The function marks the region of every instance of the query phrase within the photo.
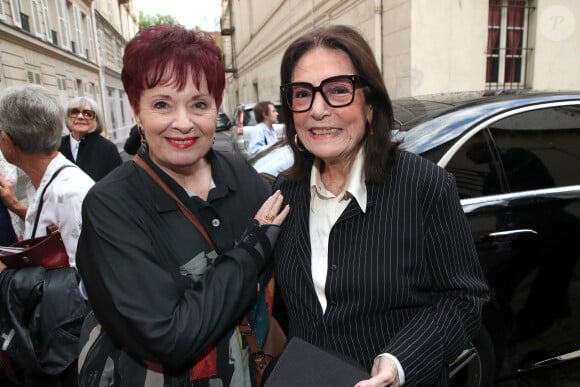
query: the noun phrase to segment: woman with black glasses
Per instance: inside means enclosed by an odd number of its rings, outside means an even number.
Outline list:
[[[466,347],[479,326],[482,307],[488,299],[488,292],[452,176],[443,169],[420,157],[399,149],[391,139],[393,112],[388,94],[371,49],[359,33],[347,26],[330,26],[313,30],[291,43],[281,60],[281,94],[283,114],[287,118],[286,135],[294,156],[294,165],[282,174],[277,186],[292,209],[285,222],[274,254],[277,278],[288,312],[290,337],[299,337],[313,344],[349,356],[370,372],[371,378],[358,382],[356,387],[446,384],[447,366]]]
[[[103,114],[95,101],[89,97],[82,96],[75,98],[69,102],[67,110],[66,125],[71,134],[62,137],[61,145],[59,151],[71,161],[76,164],[95,181],[98,181],[122,163],[122,160],[115,144],[101,135],[104,129],[105,122]]]

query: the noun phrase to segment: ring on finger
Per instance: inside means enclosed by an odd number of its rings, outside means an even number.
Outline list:
[[[264,219],[267,221],[272,221],[274,218],[274,214],[270,211],[269,211],[264,215]]]

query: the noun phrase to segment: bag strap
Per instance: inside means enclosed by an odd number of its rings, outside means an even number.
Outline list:
[[[212,248],[215,250],[215,247],[207,232],[193,213],[188,209],[168,186],[142,158],[138,155],[134,157],[135,163],[147,172],[150,176],[166,193],[176,201],[181,211],[194,225],[205,238]],[[256,362],[257,366],[260,367],[259,361],[266,356],[260,348],[251,326],[247,317],[245,315],[239,325],[240,333],[245,337],[252,356]]]
[[[50,179],[44,187],[40,196],[40,197],[35,220],[31,236],[31,238],[34,238],[36,233],[37,228],[39,221],[40,215],[43,205],[44,199],[44,195],[48,187],[62,170],[68,167],[73,167],[73,165],[64,165],[57,169],[53,174]]]
[[[135,163],[148,173],[151,178],[166,192],[169,196],[175,200],[179,207],[182,212],[186,217],[192,223],[204,237],[212,248],[215,250],[215,246],[209,235],[195,215],[187,208],[175,194],[167,185],[147,163],[138,155],[134,157]]]

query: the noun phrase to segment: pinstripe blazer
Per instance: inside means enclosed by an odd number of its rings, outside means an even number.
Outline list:
[[[396,355],[404,370],[407,386],[436,384],[449,362],[455,358],[467,344],[479,326],[482,307],[488,298],[488,290],[483,277],[470,231],[460,204],[454,180],[448,172],[423,158],[400,150],[395,165],[384,182],[379,184],[367,184],[367,212],[363,213],[355,200],[351,201],[331,230],[329,242],[328,272],[325,292],[329,304],[324,315],[316,296],[311,273],[311,249],[309,235],[309,220],[310,190],[308,181],[297,183],[282,181],[280,187],[287,203],[291,204],[291,212],[283,224],[274,255],[278,281],[289,315],[289,336],[298,336],[315,345],[328,348],[349,355],[370,371],[375,355],[386,352]]]

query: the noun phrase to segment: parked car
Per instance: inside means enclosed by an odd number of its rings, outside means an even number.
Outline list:
[[[233,152],[233,136],[230,130],[231,125],[231,121],[227,114],[223,111],[219,109],[217,117],[215,132],[215,138],[213,148],[216,150]]]
[[[484,308],[482,329],[473,341],[475,352],[464,356],[465,362],[453,376],[453,386],[570,386],[570,378],[578,384],[580,377],[580,92],[560,93],[541,93],[523,92],[517,95],[444,97],[425,99],[405,99],[393,101],[396,123],[395,139],[402,141],[403,148],[433,161],[453,174],[486,278],[492,293],[492,299]],[[278,173],[292,165],[292,154],[286,144],[257,155],[252,161],[256,169],[271,181]]]
[[[231,135],[234,140],[233,145],[234,150],[240,153],[246,157],[248,156],[248,149],[251,131],[254,129],[257,124],[253,110],[255,103],[239,104],[234,112],[232,126],[230,131]],[[277,135],[278,140],[282,139],[284,135],[284,121],[281,113],[279,114],[278,123],[273,125]],[[276,108],[280,113],[280,106],[279,102],[273,102]]]

